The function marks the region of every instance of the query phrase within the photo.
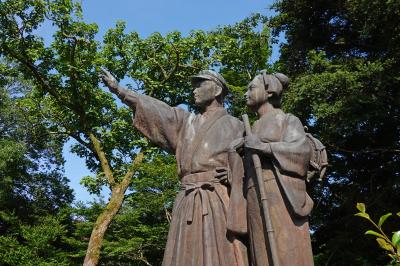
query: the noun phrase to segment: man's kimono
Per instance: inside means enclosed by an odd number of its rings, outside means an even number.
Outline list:
[[[247,259],[243,244],[231,237],[227,230],[227,212],[229,205],[229,193],[230,187],[228,177],[229,170],[228,163],[228,149],[231,142],[236,139],[243,136],[243,126],[239,120],[229,115],[225,109],[221,107],[196,115],[179,108],[173,108],[162,102],[148,96],[135,94],[136,106],[132,106],[129,99],[131,93],[125,90],[118,96],[127,104],[135,108],[134,126],[155,144],[171,153],[176,155],[178,174],[181,184],[181,190],[178,194],[174,204],[171,223],[163,261],[164,266],[219,266],[247,265]]]
[[[267,154],[260,155],[265,190],[277,248],[280,265],[313,266],[313,257],[309,232],[308,215],[312,208],[313,203],[306,191],[305,177],[307,172],[311,151],[300,120],[296,117],[279,111],[267,113],[253,124],[252,133],[260,138],[262,142],[270,144]],[[273,265],[271,255],[260,199],[256,174],[250,157],[246,156],[245,165],[247,179],[247,204],[248,226],[250,242],[251,265],[258,266]]]

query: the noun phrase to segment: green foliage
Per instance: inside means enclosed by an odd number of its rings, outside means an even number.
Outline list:
[[[267,61],[271,53],[269,29],[266,25],[266,18],[257,14],[233,25],[221,27],[209,32],[199,31],[192,31],[187,36],[183,36],[178,32],[172,32],[163,36],[157,32],[142,40],[136,32],[125,33],[125,24],[121,22],[117,23],[116,28],[108,30],[104,38],[104,46],[102,52],[104,64],[115,76],[121,79],[128,76],[136,83],[130,87],[162,100],[173,106],[182,104],[188,106],[189,110],[195,109],[191,86],[189,77],[197,73],[201,70],[210,68],[218,70],[226,79],[232,91],[232,95],[227,100],[231,111],[235,113],[243,109],[244,103],[243,96],[245,88],[251,78],[255,76],[260,70],[268,68]]]
[[[388,213],[380,217],[378,224],[375,223],[366,212],[366,209],[364,203],[357,203],[357,208],[360,212],[355,214],[355,216],[359,216],[365,218],[379,231],[377,232],[373,230],[369,230],[364,233],[367,235],[371,235],[375,236],[378,244],[383,250],[385,250],[388,255],[392,260],[390,265],[396,265],[400,264],[400,231],[395,231],[390,239],[384,231],[383,232],[382,226],[388,217],[392,216],[392,213]]]
[[[152,265],[160,265],[162,260],[164,250],[171,217],[172,205],[179,185],[176,179],[176,166],[174,157],[162,154],[155,154],[153,158],[147,161],[141,166],[136,178],[132,182],[125,203],[111,224],[102,249],[102,253],[100,264],[105,265],[119,265],[123,263],[135,262],[139,265],[146,265],[146,261]]]
[[[64,207],[71,203],[73,199],[72,192],[67,185],[68,180],[63,176],[63,160],[61,155],[62,151],[63,137],[51,134],[52,128],[46,117],[47,113],[39,103],[33,100],[30,84],[14,71],[7,70],[0,83],[0,185],[0,209],[4,212],[13,213],[28,223],[33,215],[44,215],[57,213],[59,209]],[[13,65],[0,60],[0,67],[12,69]],[[0,231],[7,230],[7,223],[0,223]]]
[[[34,225],[14,224],[15,227],[12,234],[0,236],[0,264],[5,265],[72,265],[65,248],[67,245],[67,231],[66,227],[60,219],[53,216],[45,216],[37,219],[37,221]],[[18,217],[8,217],[13,219],[17,221]]]
[[[0,241],[0,265],[71,265],[67,253],[72,247],[62,239],[68,238],[69,233],[66,229],[71,221],[69,216],[62,215],[63,210],[71,204],[73,199],[72,191],[67,184],[68,180],[63,175],[62,147],[64,139],[63,135],[56,135],[52,134],[53,127],[47,118],[47,113],[40,101],[36,101],[31,88],[32,84],[21,76],[8,61],[0,60],[0,66],[4,71],[0,81]]]
[[[247,84],[262,70],[266,69],[272,72],[272,67],[266,62],[270,57],[272,52],[270,34],[270,29],[267,25],[267,19],[259,14],[255,14],[231,26],[227,26],[221,27],[211,33],[211,38],[216,45],[216,56],[219,62],[217,66],[227,81],[230,87],[231,93],[228,97],[228,109],[235,116],[239,117],[246,112],[245,101],[244,95],[247,89]]]
[[[356,202],[366,202],[372,212],[392,210],[399,205],[399,144],[399,110],[400,96],[398,88],[400,84],[400,48],[399,44],[400,32],[399,6],[398,1],[377,1],[351,0],[319,1],[303,0],[297,1],[285,0],[274,3],[277,14],[270,22],[275,37],[284,32],[286,40],[281,49],[281,57],[277,67],[291,78],[291,84],[283,99],[284,109],[299,116],[301,120],[327,147],[329,160],[328,177],[324,184],[313,182],[309,185],[311,195],[316,203],[311,219],[313,250],[316,255],[316,265],[383,265],[387,259],[375,249],[373,243],[359,240],[362,231],[367,231],[353,220],[353,209]],[[395,225],[388,221],[386,225],[389,230],[396,230]],[[368,217],[365,212],[361,216]]]
[[[134,179],[133,179],[124,204],[113,220],[108,230],[102,247],[100,265],[146,265],[146,261],[152,265],[157,265],[161,264],[162,259],[171,217],[171,211],[174,198],[179,185],[176,179],[176,166],[174,156],[167,156],[163,153],[155,153],[154,157],[143,163]],[[74,209],[75,225],[74,238],[79,241],[85,241],[90,235],[92,227],[97,217],[105,207],[105,203],[101,201],[92,203],[87,206],[80,204]],[[84,256],[84,245],[81,250],[75,254],[76,258]],[[77,242],[75,246],[82,245],[82,242]]]

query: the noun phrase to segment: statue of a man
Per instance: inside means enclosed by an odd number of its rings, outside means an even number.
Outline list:
[[[219,266],[247,265],[246,253],[242,243],[229,235],[227,228],[227,211],[229,203],[228,150],[230,143],[234,140],[243,136],[243,125],[239,120],[229,115],[223,106],[224,97],[228,92],[228,88],[224,79],[221,75],[213,71],[206,70],[191,78],[194,91],[195,104],[201,108],[201,113],[196,115],[179,108],[171,107],[165,103],[151,97],[121,88],[113,76],[105,70],[101,77],[112,93],[116,94],[125,104],[135,110],[134,126],[155,144],[176,156],[181,189],[177,196],[174,204],[168,238],[163,260],[163,265],[168,266]]]
[[[263,73],[255,77],[249,84],[246,96],[248,106],[257,113],[258,117],[252,128],[252,135],[245,137],[245,147],[249,152],[258,154],[262,169],[262,177],[264,189],[270,217],[264,217],[263,206],[260,200],[260,190],[251,156],[245,156],[245,164],[247,183],[247,209],[251,264],[256,266],[275,265],[299,265],[308,266],[313,265],[313,258],[309,233],[308,215],[312,208],[313,203],[306,191],[305,179],[307,172],[311,151],[301,122],[295,115],[286,114],[280,109],[282,91],[288,86],[288,78],[281,73],[271,74]],[[279,261],[274,263],[271,252],[271,247],[274,247]],[[266,219],[271,220],[273,232],[266,229]],[[273,234],[273,238],[267,236]],[[270,241],[276,241],[272,245]]]

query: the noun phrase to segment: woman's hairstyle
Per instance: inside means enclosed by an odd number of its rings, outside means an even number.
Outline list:
[[[267,74],[267,72],[266,71],[262,71],[258,76],[258,77],[263,83],[266,91],[273,94],[271,98],[269,98],[269,102],[275,107],[280,107],[281,105],[282,92],[287,89],[287,88],[289,84],[289,78],[285,75],[281,73],[277,73]]]

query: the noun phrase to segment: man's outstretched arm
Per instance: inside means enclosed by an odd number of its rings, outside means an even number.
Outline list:
[[[120,98],[123,103],[134,109],[136,107],[137,101],[139,94],[133,91],[125,89],[126,88],[121,87],[117,81],[112,75],[111,73],[106,70],[102,68],[101,71],[99,75],[104,84],[109,88],[109,90]]]

